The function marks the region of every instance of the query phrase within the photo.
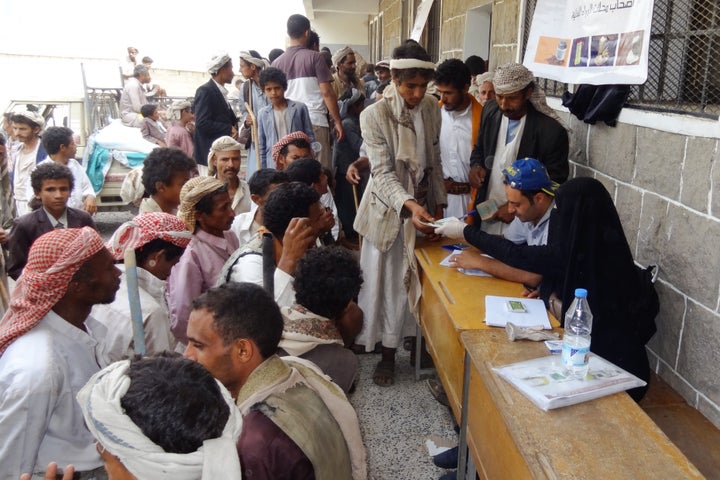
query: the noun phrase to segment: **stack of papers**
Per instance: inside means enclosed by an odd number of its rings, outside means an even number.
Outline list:
[[[580,403],[629,389],[646,385],[644,381],[597,355],[591,353],[589,357],[589,371],[584,379],[576,379],[566,373],[559,355],[552,355],[494,368],[492,369],[509,382],[541,409],[545,411],[552,409]]]
[[[486,324],[492,326],[504,327],[509,322],[521,327],[527,327],[542,326],[543,329],[552,329],[543,300],[535,299],[495,296],[487,295],[485,299],[486,314],[485,319]],[[511,311],[508,306],[508,302],[520,302],[526,310],[521,312],[515,311]]]
[[[457,267],[457,270],[461,273],[471,276],[475,276],[490,277],[490,274],[480,269],[468,269],[460,267]],[[456,266],[449,261],[452,256],[461,254],[464,250],[455,250],[440,262],[440,266],[452,267]]]

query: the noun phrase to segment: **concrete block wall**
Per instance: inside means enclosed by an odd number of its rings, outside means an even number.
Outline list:
[[[715,243],[720,237],[720,139],[688,136],[625,123],[610,127],[603,124],[586,125],[567,113],[560,112],[573,128],[571,166],[572,176],[588,176],[596,178],[604,184],[614,199],[636,261],[644,266],[655,262],[660,267],[657,285],[661,308],[656,320],[658,331],[649,343],[647,348],[652,368],[697,409],[716,425],[720,427],[720,342],[720,251]]]

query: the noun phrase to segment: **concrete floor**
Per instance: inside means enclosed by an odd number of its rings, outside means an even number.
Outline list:
[[[380,359],[380,354],[366,354],[358,356],[360,363],[360,378],[355,392],[350,395],[350,400],[357,412],[368,455],[369,478],[373,480],[425,480],[436,479],[446,471],[435,467],[424,448],[426,438],[430,435],[436,435],[457,442],[457,436],[453,429],[454,424],[449,409],[438,403],[432,396],[424,380],[416,382],[409,361],[409,353],[401,349],[398,353],[395,385],[381,388],[373,383],[372,376],[375,366]]]

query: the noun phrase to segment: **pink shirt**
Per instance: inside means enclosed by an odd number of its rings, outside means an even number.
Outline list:
[[[229,257],[239,246],[238,239],[232,231],[226,231],[223,238],[214,236],[202,230],[196,230],[188,246],[178,262],[173,268],[168,279],[167,290],[167,299],[171,314],[171,330],[177,340],[186,345],[187,341],[186,331],[193,300],[215,285],[224,264]]]
[[[165,143],[166,143],[168,147],[175,147],[179,148],[191,158],[193,158],[194,146],[192,136],[182,124],[175,123],[167,130]]]

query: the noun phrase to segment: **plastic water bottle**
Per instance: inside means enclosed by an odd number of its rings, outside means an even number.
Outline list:
[[[587,301],[587,290],[579,288],[575,290],[575,298],[566,313],[565,319],[562,352],[562,361],[567,373],[579,379],[584,379],[588,371],[588,361],[591,342],[592,320],[593,317]]]

